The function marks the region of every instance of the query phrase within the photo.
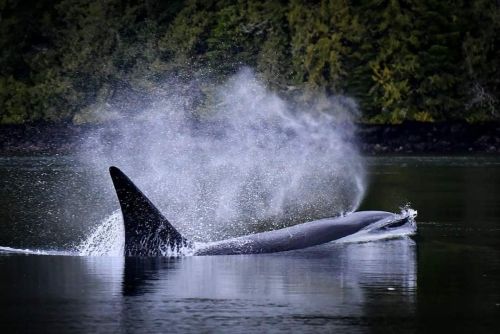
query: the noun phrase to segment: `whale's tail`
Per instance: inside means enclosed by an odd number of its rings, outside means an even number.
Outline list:
[[[190,247],[190,242],[181,235],[168,221],[153,204],[135,185],[119,168],[111,166],[109,170],[119,201],[123,217],[125,230],[125,256],[163,256],[178,253],[183,247]]]

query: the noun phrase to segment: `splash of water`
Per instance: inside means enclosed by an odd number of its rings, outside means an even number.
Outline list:
[[[213,241],[255,232],[279,228],[319,218],[335,216],[355,210],[363,196],[365,188],[365,173],[362,161],[351,138],[353,129],[346,116],[357,112],[355,102],[343,97],[326,98],[307,106],[292,103],[269,91],[247,68],[209,94],[196,87],[186,91],[172,86],[173,93],[157,99],[148,108],[124,116],[90,136],[82,146],[82,160],[90,163],[93,169],[101,172],[102,179],[96,180],[96,191],[109,191],[111,187],[106,170],[111,165],[116,165],[123,169],[186,237],[196,241]]]
[[[100,224],[93,231],[81,244],[77,246],[77,251],[79,255],[88,256],[123,256],[124,252],[125,235],[122,216],[120,211],[118,209],[109,216]]]
[[[358,232],[333,242],[336,243],[359,243],[390,239],[407,238],[417,233],[417,228],[415,217],[417,216],[417,211],[413,209],[408,205],[401,208],[401,212],[396,217],[369,225]],[[386,228],[396,221],[404,219],[404,224],[396,227]]]

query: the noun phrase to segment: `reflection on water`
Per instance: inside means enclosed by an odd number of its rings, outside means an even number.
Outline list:
[[[392,240],[360,244],[324,245],[307,250],[267,255],[190,257],[167,259],[112,258],[92,257],[6,256],[0,257],[3,273],[0,277],[2,324],[8,324],[8,329],[43,329],[48,332],[61,330],[69,326],[83,332],[89,332],[100,327],[114,331],[136,329],[148,332],[166,328],[174,332],[188,329],[247,332],[249,328],[256,332],[271,329],[284,332],[294,330],[317,332],[347,329],[364,333],[366,326],[377,326],[379,317],[387,317],[396,321],[413,318],[415,314],[416,282],[415,244],[410,238]]]

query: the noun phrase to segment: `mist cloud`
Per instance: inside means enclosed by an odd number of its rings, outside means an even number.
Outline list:
[[[348,117],[357,111],[353,101],[344,97],[325,98],[312,104],[299,106],[273,93],[248,69],[244,69],[216,88],[214,93],[207,98],[194,82],[189,90],[172,89],[171,93],[157,98],[146,108],[128,114],[96,132],[82,143],[81,157],[97,170],[106,171],[110,165],[117,165],[141,188],[179,230],[187,236],[201,241],[214,240],[282,227],[314,219],[342,214],[356,209],[364,193],[364,170],[361,157],[352,141],[353,128]]]

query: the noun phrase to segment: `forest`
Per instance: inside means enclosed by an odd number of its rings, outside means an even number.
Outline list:
[[[350,0],[231,1],[225,0],[144,0],[0,0],[0,124],[63,123],[91,123],[105,120],[110,109],[131,113],[148,104],[148,97],[176,86],[210,95],[210,84],[220,82],[243,67],[250,67],[276,93],[303,101],[323,95],[341,94],[354,98],[361,110],[360,123],[396,124],[406,121],[431,122],[454,121],[479,122],[500,120],[500,1],[496,0]],[[194,89],[192,83],[195,79],[199,82]]]

